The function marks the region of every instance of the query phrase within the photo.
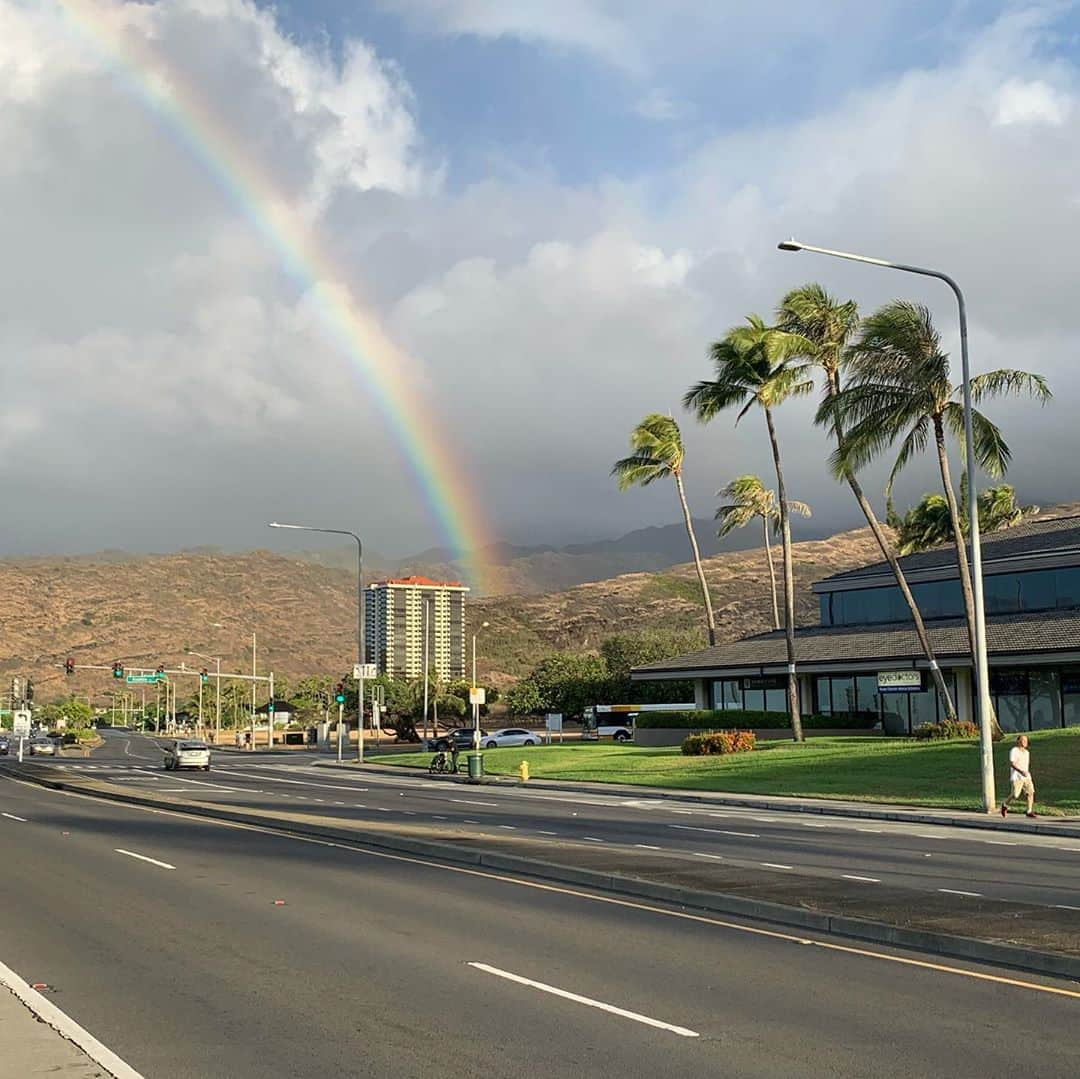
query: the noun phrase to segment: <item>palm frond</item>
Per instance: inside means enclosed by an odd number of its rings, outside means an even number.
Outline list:
[[[1052,395],[1045,377],[1015,369],[1002,368],[971,377],[971,395],[974,403],[980,403],[989,398],[1010,395],[1020,395],[1026,393],[1043,403],[1051,399]]]
[[[903,441],[890,473],[885,490],[886,497],[890,497],[892,488],[898,475],[914,456],[924,451],[928,441],[930,426],[929,417],[924,417],[911,428]]]

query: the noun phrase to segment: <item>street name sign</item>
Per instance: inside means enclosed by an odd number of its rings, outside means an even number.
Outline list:
[[[364,679],[365,680],[371,680],[377,677],[377,669],[375,664],[369,663],[363,664],[354,664],[353,671],[353,678],[356,680]]]
[[[152,684],[163,680],[163,676],[156,673],[148,674],[126,674],[125,679],[126,684]]]

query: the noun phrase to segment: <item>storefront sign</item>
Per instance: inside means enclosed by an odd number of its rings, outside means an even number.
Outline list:
[[[877,673],[877,688],[880,693],[911,693],[920,692],[924,689],[922,672],[917,670],[896,670],[892,671],[882,671]]]
[[[783,676],[752,676],[742,678],[742,686],[744,690],[774,690],[786,688],[786,678]]]

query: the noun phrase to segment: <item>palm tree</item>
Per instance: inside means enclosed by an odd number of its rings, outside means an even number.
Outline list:
[[[829,400],[836,398],[841,392],[841,368],[846,350],[860,323],[855,301],[837,302],[820,284],[812,283],[786,293],[779,306],[777,314],[779,327],[794,337],[788,347],[797,350],[807,362],[821,368],[825,376],[825,398]],[[847,483],[885,559],[888,563],[911,615],[918,640],[926,658],[947,718],[956,720],[955,704],[938,664],[919,608],[898,560],[896,552],[853,470],[843,469],[842,477]],[[844,445],[844,430],[838,416],[831,418],[832,433],[839,449]]]
[[[685,451],[678,423],[672,417],[657,413],[650,413],[632,431],[630,441],[633,454],[616,462],[610,474],[617,477],[618,489],[623,492],[632,486],[646,486],[660,479],[673,478],[675,483],[705,608],[709,646],[716,644],[715,617],[683,483]]]
[[[704,423],[727,408],[741,406],[736,418],[736,425],[755,404],[762,409],[766,422],[777,480],[783,560],[785,597],[785,632],[788,664],[787,695],[793,738],[797,741],[803,740],[798,697],[794,626],[794,591],[789,508],[779,446],[772,411],[790,397],[803,396],[812,391],[813,382],[806,376],[806,366],[791,362],[786,334],[766,325],[758,315],[750,315],[745,324],[732,328],[724,338],[711,344],[710,351],[715,371],[715,380],[699,382],[686,393],[683,404]]]
[[[722,522],[717,534],[721,539],[735,529],[746,525],[756,518],[761,520],[770,583],[773,613],[774,629],[780,630],[780,621],[775,573],[770,540],[770,527],[775,535],[780,527],[779,513],[774,492],[765,488],[760,478],[754,475],[739,476],[723,488],[717,495],[730,499],[730,503],[719,507],[714,516],[716,520]],[[787,508],[792,512],[808,518],[811,514],[810,508],[806,503],[790,500]]]
[[[887,484],[887,495],[903,467],[933,439],[956,552],[970,643],[974,652],[974,608],[971,578],[947,451],[946,432],[963,439],[964,415],[959,389],[950,381],[949,356],[941,350],[940,338],[926,306],[896,300],[878,310],[863,323],[861,335],[845,356],[850,383],[838,396],[825,403],[820,411],[827,422],[842,423],[847,434],[833,456],[834,471],[856,471],[899,440],[901,445]],[[1052,397],[1044,377],[1014,369],[998,369],[971,378],[971,394],[973,405],[993,397],[1026,392],[1042,403]],[[992,477],[1002,476],[1012,456],[999,428],[974,407],[972,415],[976,464]]]
[[[899,546],[901,554],[909,554],[945,544],[952,540],[952,527],[947,500],[940,494],[927,494],[914,506],[910,508],[898,522]],[[1008,484],[1000,484],[985,489],[979,493],[977,500],[980,530],[985,534],[1012,527],[1039,511],[1038,506],[1017,506],[1014,488]],[[961,476],[960,504],[961,526],[964,536],[969,534],[969,525],[966,492],[966,473]]]

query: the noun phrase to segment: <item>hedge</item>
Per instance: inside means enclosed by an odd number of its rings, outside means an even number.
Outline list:
[[[756,743],[754,731],[738,730],[714,730],[699,734],[689,734],[682,744],[681,749],[682,755],[721,755],[752,751]]]
[[[789,713],[746,710],[697,710],[693,711],[655,712],[640,713],[634,722],[639,729],[659,728],[700,730],[761,729],[783,729],[790,726]],[[811,714],[802,716],[802,724],[805,729],[871,729],[880,721],[878,715],[872,711],[834,715]]]

